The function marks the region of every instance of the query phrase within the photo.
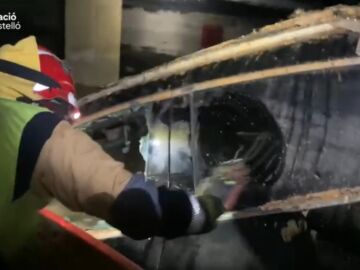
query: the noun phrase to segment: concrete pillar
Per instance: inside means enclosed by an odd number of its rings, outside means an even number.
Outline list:
[[[121,29],[122,0],[66,0],[65,15],[65,57],[71,68],[76,82],[84,86],[97,87],[103,86],[117,81],[119,76]]]

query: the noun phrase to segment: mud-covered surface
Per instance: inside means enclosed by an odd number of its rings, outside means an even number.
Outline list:
[[[354,67],[333,72],[294,75],[216,89],[189,97],[146,106],[132,113],[109,122],[100,123],[88,129],[93,138],[102,144],[115,158],[125,161],[125,165],[133,171],[145,170],[149,176],[160,176],[167,180],[168,174],[172,175],[168,181],[172,185],[184,187],[194,191],[203,178],[207,177],[210,170],[222,162],[236,158],[244,158],[251,170],[252,183],[258,186],[256,190],[265,189],[271,193],[267,200],[281,200],[292,196],[341,188],[349,188],[358,186],[359,171],[358,160],[360,152],[357,136],[360,132],[360,111],[357,105],[360,101],[360,95],[357,90],[358,68]],[[176,169],[177,160],[188,160],[187,169]],[[184,128],[176,129],[180,122],[184,122]],[[252,194],[260,199],[262,192]],[[188,132],[187,137],[181,132]],[[141,143],[144,149],[141,154]]]
[[[245,192],[239,199],[236,211],[288,198],[295,208],[302,198],[317,199],[309,193],[325,192],[315,208],[339,204],[348,203],[347,198],[359,186],[360,118],[359,66],[351,66],[338,69],[269,78],[246,83],[214,88],[210,90],[186,95],[180,98],[133,107],[130,111],[98,121],[86,129],[115,158],[125,161],[126,166],[142,165],[147,176],[158,184],[184,188],[195,193],[209,176],[211,171],[223,162],[241,158],[251,170],[251,179]],[[132,241],[126,238],[110,240],[109,244],[149,269],[359,269],[358,237],[360,228],[358,207],[354,204],[317,210],[244,219],[234,219],[221,222],[216,230],[206,235],[187,237],[166,241],[156,238],[140,242]],[[358,34],[349,33],[295,44],[279,49],[210,65],[108,96],[84,107],[84,112],[88,113],[141,96],[158,91],[239,73],[315,61],[356,57]],[[232,187],[223,181],[206,181],[208,191],[221,197]]]
[[[147,106],[143,113],[155,113],[152,119],[160,120],[167,125],[172,118],[172,127],[180,120],[192,123],[191,112],[197,115],[204,107],[213,112],[209,106],[214,101],[233,95],[240,99],[244,95],[242,101],[252,99],[262,103],[266,107],[265,111],[259,110],[249,114],[262,129],[267,126],[259,120],[259,114],[269,111],[281,133],[286,147],[285,164],[279,176],[269,185],[257,185],[272,193],[266,200],[284,199],[296,195],[305,195],[312,192],[320,192],[332,189],[357,187],[359,178],[358,157],[360,152],[357,135],[360,131],[358,102],[360,97],[357,90],[359,69],[353,68],[336,72],[290,76],[282,78],[270,79],[255,83],[218,89],[201,95],[191,101],[172,103],[172,114],[166,113],[171,103],[159,103],[157,107]],[[359,234],[359,212],[357,207],[343,206],[308,212],[308,216],[299,213],[230,221],[220,224],[215,231],[207,235],[184,238],[167,241],[158,238],[138,243],[125,238],[109,241],[111,245],[131,258],[150,269],[305,269],[355,269],[359,266],[358,245],[356,240]],[[219,121],[211,128],[204,129],[202,136],[193,136],[197,140],[198,166],[197,176],[199,181],[207,174],[209,167],[234,156],[243,142],[228,138],[226,133],[235,134],[252,121],[243,116],[242,121],[249,121],[243,125],[238,124],[233,128],[226,129],[226,121]],[[193,182],[175,174],[170,174],[170,183],[193,190]],[[250,192],[250,197],[260,204],[263,192]],[[339,198],[331,193],[325,198],[334,201]],[[169,137],[179,141],[175,130]],[[189,112],[184,117],[179,114],[181,110]],[[229,113],[230,117],[236,114],[236,110]],[[201,121],[197,121],[195,127],[201,126]],[[169,172],[164,168],[165,179]],[[248,106],[241,105],[240,111]],[[225,150],[217,153],[217,148]],[[272,153],[279,156],[280,151]],[[187,104],[194,105],[192,110]],[[165,141],[169,134],[165,132]],[[159,117],[159,111],[164,113]]]
[[[151,94],[162,90],[171,89],[193,83],[231,75],[269,68],[283,66],[316,60],[325,60],[355,55],[355,50],[358,39],[357,35],[336,35],[330,39],[313,40],[308,42],[300,43],[287,47],[274,50],[269,53],[266,52],[238,59],[233,59],[210,65],[192,70],[184,74],[172,76],[163,80],[159,80],[124,90],[117,94],[107,96],[93,103],[82,106],[82,113],[86,115],[121,102],[124,102],[140,96]]]
[[[255,99],[264,104],[275,120],[281,132],[286,148],[286,158],[282,174],[264,189],[272,191],[269,200],[282,199],[294,196],[340,188],[349,188],[358,186],[359,173],[358,166],[359,145],[357,135],[360,131],[358,102],[357,79],[360,71],[356,68],[342,71],[302,75],[266,80],[257,83],[218,89],[212,93],[205,93],[193,101],[198,114],[203,106],[211,104],[211,100],[216,100],[239,93],[247,97],[242,100]],[[354,269],[359,266],[358,245],[354,241],[359,233],[359,211],[345,206],[340,211],[338,207],[308,212],[309,218],[299,213],[292,215],[279,215],[220,223],[217,230],[207,235],[167,241],[156,239],[140,243],[124,239],[112,240],[111,245],[150,269],[220,269],[294,269],[313,268],[324,269]],[[210,167],[235,155],[242,142],[227,137],[226,133],[235,134],[240,130],[226,129],[226,120],[215,123],[214,128],[205,129],[198,146],[203,148],[208,143],[208,151],[199,151],[201,162],[197,176],[206,176],[207,170],[202,167],[205,163]],[[284,229],[292,219],[299,225],[298,219],[305,220],[307,226],[297,225],[303,229],[289,229],[296,232],[294,237],[287,237]],[[251,192],[249,196],[261,203],[261,193]],[[173,109],[173,119],[176,123],[179,119],[178,109]],[[338,197],[331,193],[325,198],[335,202]],[[172,181],[179,181],[184,184],[184,178],[177,176]],[[190,109],[188,116],[181,118],[191,122]],[[169,119],[163,115],[160,119],[167,124]],[[192,189],[193,182],[188,181],[188,186]],[[162,110],[149,109],[154,113]],[[254,123],[261,123],[258,119],[254,119]],[[225,150],[217,153],[216,148]],[[324,200],[320,200],[319,206],[322,206]],[[217,139],[208,140],[214,137],[218,133]],[[254,111],[250,116],[257,117]],[[234,147],[226,147],[232,143]],[[235,127],[245,127],[239,124]],[[267,126],[262,123],[261,128]],[[349,229],[351,233],[344,233]],[[296,199],[293,203],[297,206]],[[341,235],[346,235],[344,240]]]

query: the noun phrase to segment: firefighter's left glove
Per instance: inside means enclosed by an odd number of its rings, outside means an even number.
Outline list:
[[[216,197],[211,195],[207,195],[196,197],[182,190],[171,190],[165,187],[157,187],[152,183],[145,180],[144,176],[140,174],[135,174],[129,182],[126,187],[118,196],[111,207],[108,222],[115,227],[119,229],[126,235],[134,239],[143,239],[154,236],[159,236],[167,238],[172,238],[192,234],[199,234],[207,232],[213,229],[216,225],[216,219],[223,213],[224,209],[221,200]]]

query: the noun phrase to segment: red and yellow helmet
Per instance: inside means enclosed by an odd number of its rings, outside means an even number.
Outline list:
[[[35,84],[33,90],[36,94],[41,96],[45,100],[54,103],[52,107],[50,102],[47,106],[50,109],[55,111],[60,109],[67,112],[72,120],[76,120],[81,116],[75,95],[76,92],[74,82],[69,69],[64,63],[64,62],[49,50],[42,46],[38,46],[38,51],[40,62],[40,71],[44,74],[52,79],[59,85],[54,87],[50,87],[37,83]],[[63,105],[63,108],[57,108],[62,105]]]
[[[80,117],[80,113],[75,96],[75,88],[73,79],[68,69],[62,60],[60,60],[57,56],[47,49],[37,44],[35,37],[31,36],[21,40],[14,45],[6,44],[0,47],[0,98],[4,98],[16,100],[29,103],[35,103],[48,108],[66,119],[75,120]]]

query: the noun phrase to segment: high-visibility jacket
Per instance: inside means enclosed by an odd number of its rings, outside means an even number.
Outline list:
[[[52,114],[45,109],[35,106],[14,101],[0,98],[0,202],[0,243],[4,250],[10,252],[16,248],[27,239],[32,237],[36,232],[35,228],[39,219],[35,211],[45,205],[46,201],[35,195],[30,193],[26,194],[29,189],[33,170],[36,161],[36,157],[41,150],[41,145],[40,141],[35,141],[31,144],[31,129],[33,129],[33,124],[40,119]],[[38,145],[29,151],[29,145],[35,146]],[[47,132],[45,136],[50,137],[50,132]],[[47,138],[38,139],[45,141]],[[53,127],[57,124],[53,121]],[[50,122],[45,125],[49,126]]]
[[[132,176],[124,167],[122,163],[114,160],[102,150],[102,148],[83,132],[73,129],[69,123],[60,119],[51,112],[37,106],[0,98],[0,239],[0,256],[11,256],[20,250],[28,241],[33,241],[37,233],[40,217],[36,211],[43,207],[53,196],[74,211],[83,211],[104,219],[108,219],[109,209],[115,199],[121,192]]]
[[[34,104],[27,104],[17,100],[23,96],[31,100],[36,100],[40,98],[33,92],[34,82],[0,71],[0,256],[12,255],[21,249],[37,232],[39,217],[37,210],[44,206],[48,200],[55,197],[72,210],[83,211],[105,219],[108,215],[110,205],[122,190],[132,176],[124,167],[122,163],[114,160],[102,150],[103,149],[83,132],[73,129],[69,123],[60,119],[51,112]],[[5,45],[0,48],[0,59],[17,64],[36,71],[40,70],[38,48],[35,37],[28,37],[13,45]]]

